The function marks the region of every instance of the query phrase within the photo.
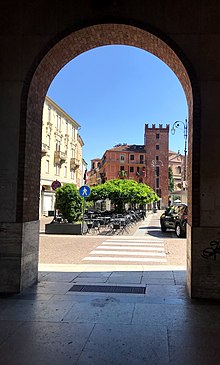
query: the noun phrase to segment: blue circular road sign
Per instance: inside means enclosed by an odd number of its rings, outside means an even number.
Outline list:
[[[89,187],[85,185],[84,185],[80,187],[79,192],[80,196],[85,198],[89,196],[91,192],[90,187]]]

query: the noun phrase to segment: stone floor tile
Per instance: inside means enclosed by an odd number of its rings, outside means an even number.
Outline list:
[[[28,293],[50,294],[64,294],[70,289],[73,284],[72,283],[60,282],[53,282],[41,281],[38,285],[34,285],[25,291],[25,294]]]
[[[186,271],[184,270],[179,270],[181,271],[174,270],[176,271],[173,271],[174,278],[176,285],[186,285]]]
[[[120,323],[127,324],[131,323],[132,316],[134,308],[134,303],[125,303],[121,304],[119,298],[111,296],[106,296],[91,297],[88,302],[74,303],[72,307],[69,312],[65,316],[63,321],[72,322],[79,322],[83,323],[87,322],[92,323]]]
[[[80,274],[76,272],[51,272],[53,273],[49,273],[45,276],[44,276],[42,280],[38,280],[40,281],[61,282],[71,282]]]
[[[101,277],[77,277],[73,280],[72,284],[85,284],[83,285],[89,284],[106,283],[108,278],[103,276],[104,277],[99,276]]]
[[[24,293],[26,292],[18,294],[13,298],[17,300],[21,299],[28,300],[32,300],[45,301],[50,300],[53,296],[53,294],[49,294],[33,293]]]
[[[111,275],[111,271],[107,272],[98,271],[92,272],[90,272],[86,271],[88,272],[83,272],[78,275],[78,278],[98,278],[102,277],[107,278]]]
[[[8,302],[6,308],[1,312],[0,316],[0,320],[28,321],[51,321],[58,322],[62,320],[63,318],[72,307],[73,303],[69,301],[56,301],[58,302],[27,300],[22,300],[16,300]]]
[[[171,271],[164,271],[166,270],[162,271],[162,270],[160,271],[144,271],[143,273],[143,277],[147,279],[166,279],[173,280],[174,278],[173,272]]]
[[[24,322],[14,321],[1,321],[0,324],[0,348],[2,344],[7,341],[10,336],[14,334],[23,323]],[[1,354],[1,349],[0,352]],[[0,361],[1,364],[1,359]],[[0,357],[1,358],[1,355]]]
[[[142,271],[137,271],[139,272],[133,271],[135,272],[119,271],[114,271],[116,272],[112,272],[112,273],[108,279],[107,283],[116,283],[120,284],[124,283],[131,284],[140,284],[142,276]]]
[[[200,328],[200,327],[195,328],[191,327],[183,327],[173,330],[168,329],[169,345],[170,360],[170,364],[191,365],[209,365],[207,364],[215,365],[219,365],[220,351],[220,344],[219,329]]]
[[[151,278],[151,277],[149,278],[145,276],[143,276],[141,280],[141,283],[146,284],[164,285],[175,285],[175,283],[174,279],[160,278]]]
[[[147,329],[145,326],[129,325],[123,325],[111,324],[105,325],[97,324],[95,327],[78,361],[77,365],[102,365],[106,364],[121,365],[164,365],[168,364],[168,349],[167,332],[166,327],[151,327]]]
[[[150,285],[152,284],[147,285],[147,296],[157,297],[164,298],[183,298],[183,299],[187,297],[186,287],[185,286],[177,285],[164,285],[161,283],[162,285]]]
[[[189,322],[192,319],[189,315],[189,309],[187,305],[173,304],[152,304],[148,303],[144,304],[140,303],[135,304],[135,308],[132,321],[132,324],[144,324],[148,326],[152,326],[156,325],[161,326],[168,326],[171,328],[175,326],[179,326]]]
[[[1,364],[8,365],[30,365],[75,365],[85,344],[89,337],[94,326],[90,324],[86,324],[50,323],[34,322],[32,323],[26,323],[18,329],[16,333],[12,336],[0,347],[1,359]]]

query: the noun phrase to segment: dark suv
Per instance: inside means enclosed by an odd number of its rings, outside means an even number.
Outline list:
[[[167,229],[170,229],[175,230],[176,235],[180,238],[182,237],[186,237],[186,233],[187,219],[188,208],[186,204],[177,204],[171,206],[167,208],[160,218],[161,230],[162,232],[166,232]]]

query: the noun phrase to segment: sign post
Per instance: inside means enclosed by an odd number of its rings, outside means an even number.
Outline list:
[[[90,187],[89,187],[85,185],[84,185],[80,187],[79,192],[80,196],[84,198],[83,204],[82,225],[82,232],[81,232],[83,236],[84,219],[85,203],[85,198],[89,196],[91,192]]]
[[[51,186],[54,191],[58,188],[62,186],[61,185],[60,181],[56,180],[52,182]],[[54,222],[56,218],[56,208],[54,203]]]

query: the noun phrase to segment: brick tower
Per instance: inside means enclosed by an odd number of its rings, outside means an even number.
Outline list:
[[[168,188],[168,169],[169,135],[169,124],[164,127],[160,123],[158,129],[154,123],[151,128],[146,123],[145,126],[144,141],[146,153],[146,158],[148,182],[149,186],[153,188],[157,195],[161,197],[160,207],[163,208],[168,206],[168,197],[169,193]]]

